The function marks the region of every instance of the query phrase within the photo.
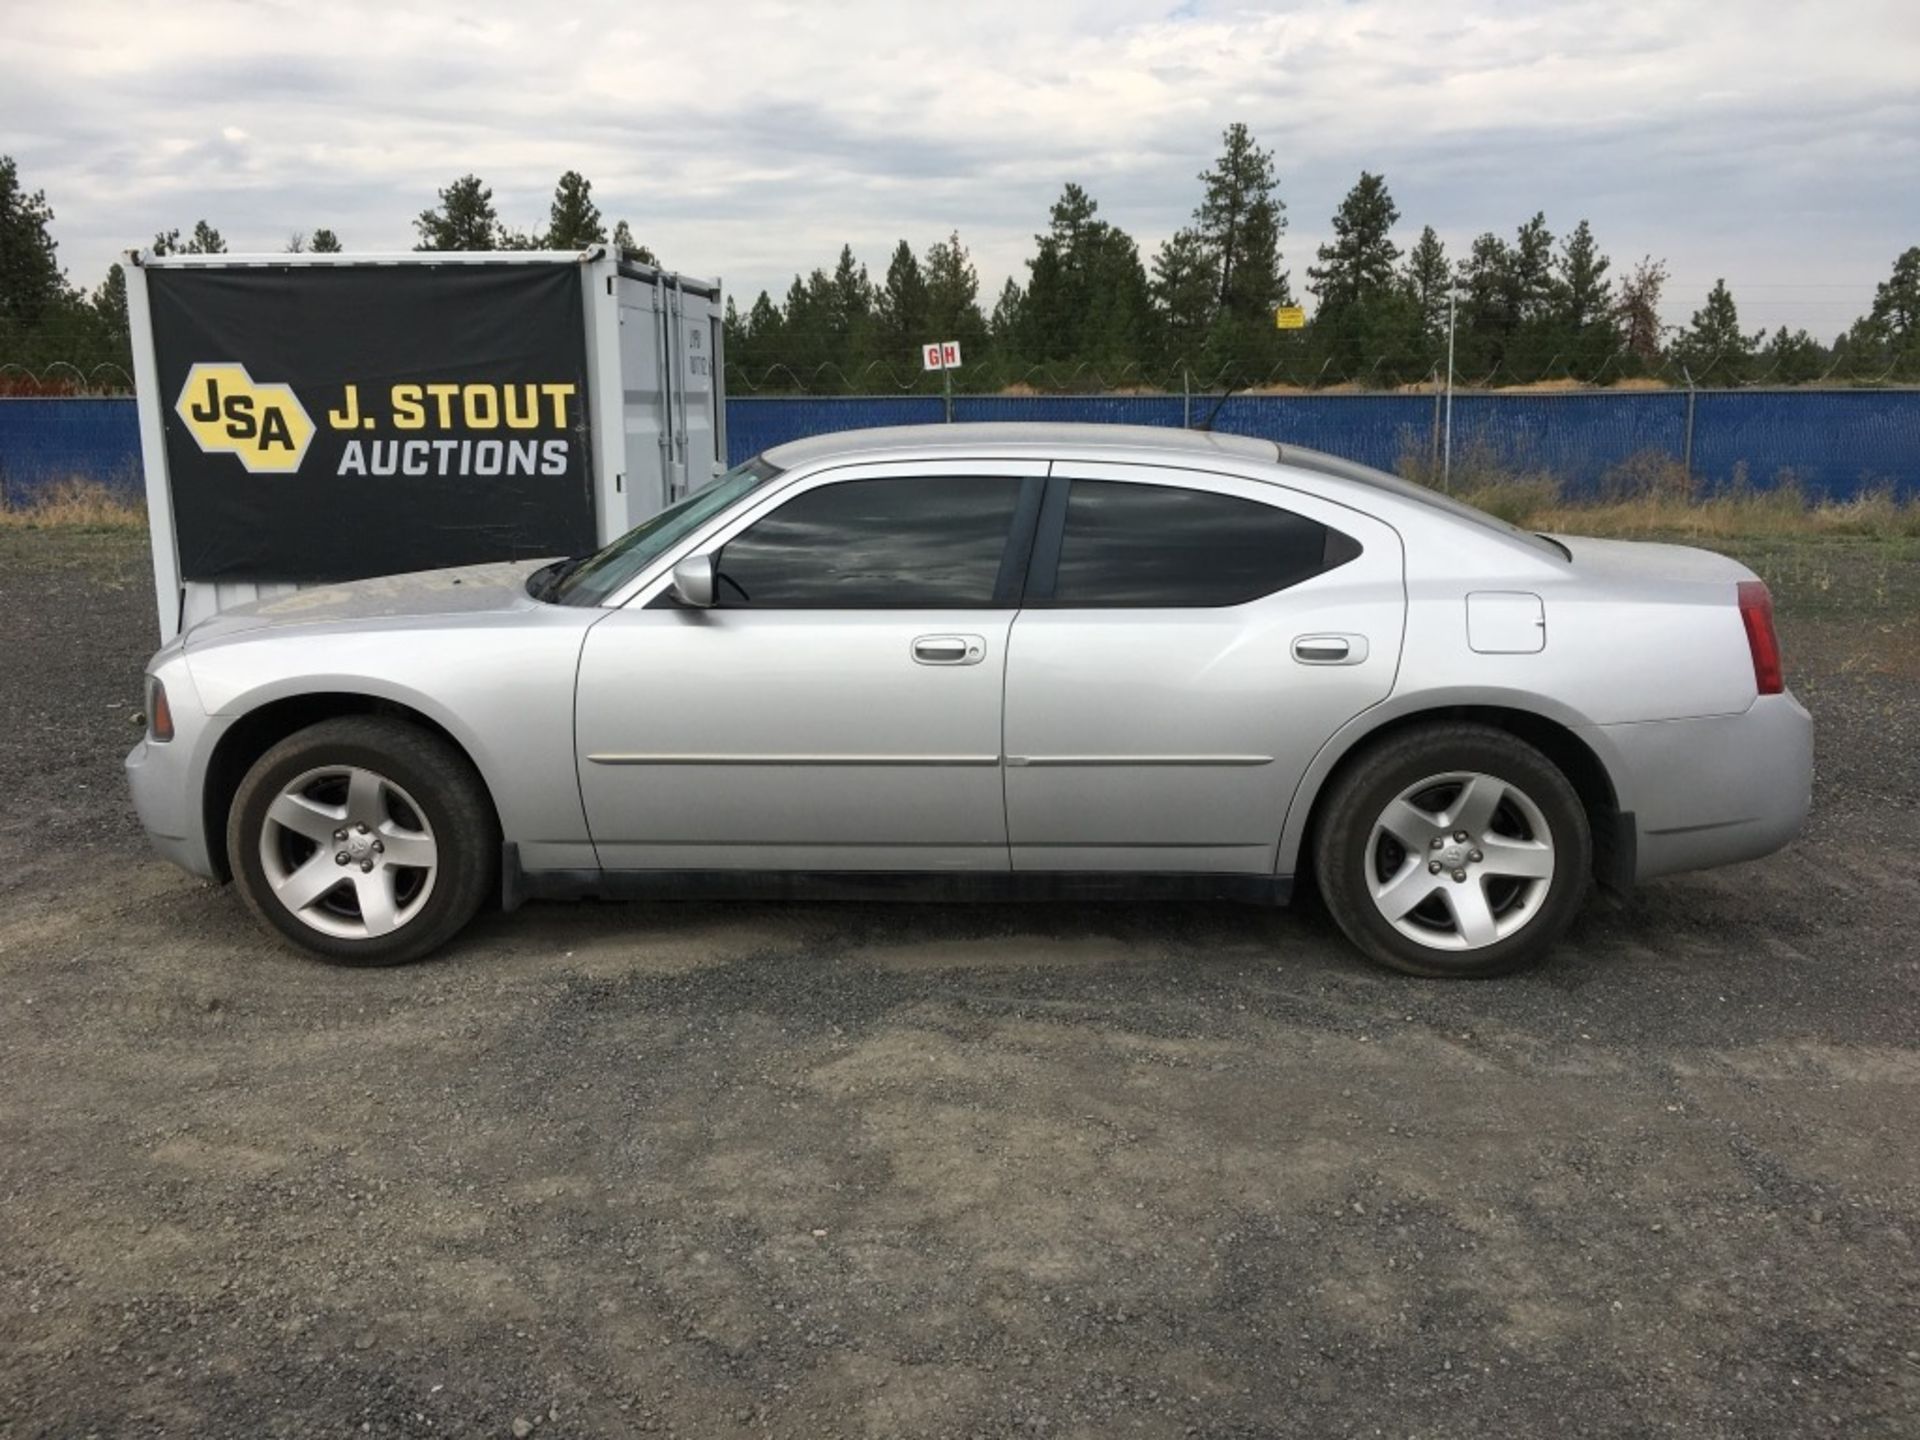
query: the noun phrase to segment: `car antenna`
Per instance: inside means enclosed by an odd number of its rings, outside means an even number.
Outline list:
[[[1211,432],[1215,420],[1225,402],[1234,394],[1239,392],[1245,386],[1227,386],[1217,399],[1205,418],[1195,429],[1201,432]]]

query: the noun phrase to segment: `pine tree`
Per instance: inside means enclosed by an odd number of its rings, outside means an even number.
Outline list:
[[[1202,201],[1194,214],[1197,230],[1212,257],[1217,274],[1217,309],[1221,314],[1249,321],[1262,320],[1271,329],[1273,308],[1291,301],[1287,278],[1280,268],[1279,239],[1285,228],[1284,204],[1278,199],[1272,152],[1259,148],[1244,123],[1234,122],[1223,134],[1223,151],[1213,168],[1199,175],[1205,189]]]
[[[1889,336],[1906,347],[1911,347],[1920,337],[1920,245],[1908,249],[1896,260],[1889,279],[1878,284],[1870,316],[1875,325],[1884,328]]]
[[[1167,363],[1184,360],[1190,369],[1198,362],[1213,322],[1219,281],[1213,255],[1198,232],[1188,227],[1177,232],[1164,243],[1154,260],[1151,293]]]
[[[774,362],[788,367],[803,388],[823,387],[831,383],[823,368],[832,360],[831,279],[823,269],[815,268],[806,278],[796,274],[789,288],[783,308],[782,347]]]
[[[1098,203],[1077,184],[1068,183],[1049,213],[1049,229],[1036,237],[1037,248],[1021,308],[1020,349],[1031,360],[1082,361],[1115,378],[1139,359],[1152,322],[1147,280],[1135,242],[1122,231],[1097,217]]]
[[[1429,346],[1444,345],[1448,321],[1449,297],[1454,282],[1442,242],[1431,226],[1425,226],[1408,257],[1403,281],[1416,306],[1421,333]]]
[[[343,246],[335,232],[328,228],[321,227],[315,229],[308,238],[308,248],[311,253],[322,254],[342,253]]]
[[[741,327],[741,338],[737,342],[730,336],[728,342],[728,363],[746,377],[750,389],[765,388],[771,379],[778,381],[785,377],[770,377],[768,373],[779,362],[783,343],[784,316],[767,291],[761,290],[750,308]]]
[[[423,210],[413,223],[421,238],[416,250],[465,251],[483,251],[501,248],[502,233],[492,198],[492,191],[475,175],[467,174],[439,191],[440,207]]]
[[[767,291],[763,289],[758,295],[749,312],[747,323],[749,331],[755,338],[775,338],[783,323],[783,317],[779,309],[772,301]]]
[[[114,350],[114,359],[124,369],[131,365],[126,279],[122,264],[115,263],[110,266],[105,278],[90,298],[89,303],[107,335]]]
[[[832,278],[832,289],[835,321],[846,333],[865,323],[871,314],[874,293],[866,266],[857,262],[849,245],[843,245]]]
[[[1622,348],[1622,334],[1615,317],[1615,301],[1612,281],[1607,278],[1611,260],[1599,253],[1589,222],[1583,218],[1566,238],[1556,264],[1557,280],[1552,327],[1556,346],[1565,355],[1569,373],[1582,380],[1597,380]]]
[[[1599,252],[1588,221],[1583,218],[1566,238],[1557,266],[1560,280],[1560,318],[1571,330],[1580,331],[1598,322],[1610,322],[1613,308],[1612,282],[1605,278],[1610,265],[1610,260]]]
[[[1424,372],[1426,365],[1419,304],[1399,280],[1396,268],[1401,253],[1389,236],[1400,215],[1381,177],[1364,171],[1332,217],[1333,242],[1318,249],[1319,264],[1308,271],[1319,303],[1306,339],[1306,347],[1317,374],[1356,378],[1373,385],[1390,384]]]
[[[1514,305],[1513,256],[1509,246],[1492,232],[1485,232],[1473,240],[1468,256],[1458,267],[1455,284],[1458,297],[1455,331],[1456,370],[1463,375],[1490,374],[1505,360],[1508,342],[1519,321]]]
[[[1903,380],[1920,376],[1920,245],[1906,250],[1896,261],[1888,280],[1878,284],[1870,313],[1856,322],[1846,339],[1848,353],[1856,372],[1864,364],[1874,365]]]
[[[1741,330],[1735,300],[1723,279],[1717,279],[1702,308],[1694,312],[1690,324],[1675,338],[1672,353],[1694,385],[1740,383],[1747,375],[1760,335],[1748,336]]]
[[[1385,294],[1393,288],[1396,264],[1402,252],[1391,242],[1390,233],[1400,216],[1382,177],[1363,171],[1358,182],[1348,193],[1332,218],[1334,241],[1317,249],[1318,266],[1309,268],[1310,288],[1319,300],[1316,320],[1339,312],[1344,307]]]
[[[1262,379],[1283,349],[1275,331],[1274,307],[1291,302],[1287,277],[1280,267],[1279,239],[1285,228],[1284,208],[1277,196],[1272,153],[1258,147],[1244,124],[1234,123],[1223,134],[1223,152],[1211,170],[1202,173],[1203,197],[1194,214],[1195,227],[1212,260],[1217,284],[1210,329],[1200,368],[1225,383],[1244,385]]]
[[[875,299],[878,323],[876,342],[880,353],[891,366],[911,362],[920,345],[935,337],[929,331],[928,296],[926,282],[919,262],[908,242],[903,238],[897,244],[889,261],[884,284]]]
[[[871,358],[874,292],[866,266],[857,262],[849,245],[843,245],[830,281],[828,317],[831,334],[832,361],[851,379],[857,378],[857,372]]]
[[[987,326],[978,306],[978,276],[958,233],[953,231],[947,240],[935,243],[927,253],[924,266],[928,304],[928,323],[933,339],[962,341],[964,359],[969,353],[982,355]]]
[[[1004,283],[989,320],[989,331],[997,353],[1011,357],[1019,354],[1019,337],[1024,322],[1025,292],[1010,275]]]
[[[1546,225],[1543,212],[1537,214],[1520,227],[1510,255],[1508,278],[1511,311],[1517,322],[1550,319],[1559,298],[1553,251],[1554,237]]]
[[[180,230],[176,227],[156,234],[151,248],[154,255],[186,254],[193,255],[226,253],[226,245],[220,233],[205,220],[197,221],[189,238],[183,242]]]
[[[1761,378],[1770,383],[1786,385],[1805,384],[1820,379],[1828,367],[1830,353],[1804,329],[1789,333],[1783,324],[1767,341],[1758,358]]]
[[[543,239],[542,248],[567,250],[607,241],[607,236],[600,212],[591,199],[591,183],[576,170],[568,170],[559,178],[550,208],[548,229]]]
[[[0,337],[15,341],[19,330],[38,324],[47,311],[65,299],[67,286],[48,227],[54,217],[43,192],[26,193],[19,183],[16,162],[9,156],[0,156]]]

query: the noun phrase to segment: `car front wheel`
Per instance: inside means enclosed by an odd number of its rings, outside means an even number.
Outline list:
[[[1371,958],[1407,973],[1433,977],[1482,977],[1510,972],[1541,961],[1574,918],[1587,892],[1591,867],[1591,830],[1579,797],[1563,773],[1539,750],[1507,732],[1471,723],[1426,726],[1393,736],[1362,755],[1336,782],[1316,838],[1315,875],[1332,916],[1351,940]]]
[[[281,741],[259,758],[242,781],[230,811],[227,840],[231,869],[249,908],[278,934],[330,963],[361,966],[392,965],[418,959],[442,945],[472,918],[494,880],[494,821],[481,783],[466,758],[440,737],[402,721],[372,715],[324,720]]]

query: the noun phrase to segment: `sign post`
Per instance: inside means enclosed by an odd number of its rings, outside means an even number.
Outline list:
[[[923,370],[942,372],[946,423],[953,423],[952,371],[962,367],[961,343],[955,340],[937,342],[928,342],[922,345]]]

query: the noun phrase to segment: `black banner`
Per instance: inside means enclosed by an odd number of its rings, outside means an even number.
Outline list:
[[[391,265],[149,269],[147,278],[181,571],[184,580],[339,580],[499,559],[582,553],[595,545],[581,266],[567,264]]]

